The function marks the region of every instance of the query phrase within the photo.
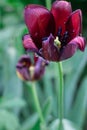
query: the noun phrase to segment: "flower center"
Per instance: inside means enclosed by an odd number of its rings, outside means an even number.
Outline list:
[[[67,45],[68,40],[67,42],[69,35],[68,31],[65,31],[63,35],[62,34],[62,28],[60,26],[58,29],[58,35],[57,33],[58,37],[59,42],[60,40],[61,46],[62,47],[66,45]]]
[[[31,65],[29,68],[29,70],[31,78],[33,78],[34,74],[34,70],[35,70],[34,66]]]
[[[59,38],[58,35],[54,41],[54,44],[58,46],[58,48],[61,48],[61,41],[60,43]]]

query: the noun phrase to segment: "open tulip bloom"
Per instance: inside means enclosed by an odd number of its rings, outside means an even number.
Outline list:
[[[22,55],[18,62],[16,66],[17,74],[20,79],[28,81],[34,81],[39,79],[43,74],[45,70],[45,66],[48,64],[47,61],[40,57],[35,56],[32,58],[28,55]]]
[[[37,80],[43,75],[45,68],[45,67],[48,63],[48,61],[51,61],[58,62],[58,67],[59,71],[58,78],[59,82],[58,83],[58,88],[56,89],[58,93],[58,122],[59,120],[58,126],[58,130],[62,130],[64,125],[63,126],[64,120],[63,111],[64,105],[63,107],[64,102],[64,98],[63,97],[64,93],[63,88],[63,75],[62,64],[60,61],[67,59],[73,56],[77,49],[79,49],[84,52],[85,46],[85,40],[81,33],[82,33],[82,13],[80,9],[76,10],[73,13],[72,10],[71,3],[63,0],[56,0],[52,5],[51,9],[50,11],[43,6],[39,5],[31,4],[25,7],[24,13],[24,17],[26,25],[28,29],[29,33],[23,36],[23,45],[27,53],[28,54],[23,55],[19,60],[16,67],[18,77],[22,79],[23,80],[29,81],[33,81]],[[43,128],[47,127],[46,126],[44,116],[41,109],[36,91],[35,84],[32,84],[32,94],[34,98],[35,104],[40,120],[44,127]]]
[[[69,58],[72,56],[73,56],[77,49],[79,49],[82,51],[84,51],[85,45],[85,39],[81,36],[82,30],[82,13],[80,9],[76,10],[77,11],[72,12],[72,8],[70,2],[65,1],[61,0],[62,1],[56,0],[53,4],[50,11],[44,7],[40,5],[31,4],[31,5],[26,6],[24,12],[24,16],[25,22],[29,31],[29,34],[27,34],[24,36],[23,37],[23,45],[27,52],[28,51],[33,51],[37,53],[37,54],[41,56],[45,59],[51,61],[61,61]]]

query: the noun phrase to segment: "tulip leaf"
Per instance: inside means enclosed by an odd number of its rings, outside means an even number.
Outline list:
[[[83,125],[84,119],[85,121],[86,110],[87,106],[86,108],[87,102],[87,76],[83,81],[81,85],[77,94],[77,96],[75,102],[71,111],[70,118],[73,122],[74,121],[77,125],[78,124],[79,127],[82,127]]]
[[[0,103],[0,108],[12,109],[13,108],[19,107],[20,108],[25,106],[26,104],[24,100],[19,98],[16,98],[12,99],[2,99]]]
[[[63,119],[63,129],[61,130],[80,130],[74,123],[66,119]],[[55,119],[57,120],[54,120],[50,126],[50,130],[60,130],[58,129],[59,125],[59,119]]]
[[[22,128],[22,130],[32,130],[30,129],[34,130],[38,130],[40,126],[39,127],[40,123],[39,119],[38,114],[35,114],[31,116],[23,123]],[[46,101],[45,103],[42,111],[43,111],[43,115],[46,120],[51,110],[51,98],[49,97]],[[44,128],[42,127],[46,127],[41,124],[42,129]]]
[[[40,130],[50,130],[50,128],[46,126],[46,125],[41,123],[40,126]]]
[[[73,65],[76,61],[78,64],[77,63],[78,68],[77,66],[76,68],[73,72],[69,73],[66,77],[65,84],[64,88],[65,86],[65,113],[66,117],[68,113],[69,113],[72,102],[73,101],[74,95],[76,88],[77,83],[82,73],[87,62],[87,56],[86,55],[87,51],[87,47],[86,46],[85,52],[82,54],[81,52],[79,56],[79,53],[77,53],[77,57],[76,60],[74,62],[73,60]],[[79,61],[79,63],[77,59],[78,57],[78,59],[83,59]]]
[[[51,97],[52,99],[51,98],[52,102],[52,112],[55,117],[56,117],[57,113],[57,93],[56,89],[58,85],[58,73],[57,72],[58,68],[57,64],[53,63],[49,64],[49,65],[46,69],[46,71],[44,77],[44,85],[45,87],[44,88],[45,94],[47,97]],[[55,107],[55,112],[54,110]]]
[[[21,130],[29,130],[33,129],[33,128],[37,123],[39,119],[38,120],[38,115],[36,113],[32,115],[22,124]]]
[[[0,109],[0,130],[6,130],[4,129],[9,130],[16,130],[20,129],[20,127],[18,119],[14,114],[3,109],[4,110]]]
[[[51,111],[52,100],[51,96],[50,98],[49,96],[45,102],[43,110],[43,114],[45,119],[46,120]]]

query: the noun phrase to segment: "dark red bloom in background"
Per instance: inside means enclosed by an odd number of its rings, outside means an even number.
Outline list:
[[[43,75],[45,70],[45,66],[48,64],[43,58],[32,55],[35,57],[32,58],[28,55],[22,55],[18,62],[16,66],[17,74],[20,79],[28,81],[34,81],[40,79],[42,75]],[[34,61],[31,60],[34,59]]]
[[[82,28],[82,14],[80,9],[76,10],[77,11],[72,12],[71,4],[69,2],[61,0],[62,1],[56,0],[53,4],[51,9],[50,11],[44,7],[39,5],[28,5],[25,9],[24,14],[25,22],[28,28],[29,32],[29,34],[26,34],[23,38],[23,42],[24,48],[28,51],[35,51],[45,59],[51,61],[59,61],[64,60],[71,57],[75,53],[77,49],[81,49],[79,50],[84,51],[85,45],[85,41],[83,37],[81,36]]]

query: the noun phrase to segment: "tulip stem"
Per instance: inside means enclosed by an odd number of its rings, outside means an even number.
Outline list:
[[[58,63],[59,77],[58,76],[59,80],[58,93],[58,104],[59,108],[58,112],[59,120],[59,130],[62,130],[63,125],[62,127],[63,114],[63,103],[64,105],[63,99],[64,101],[63,96],[63,88],[64,90],[63,85],[63,71],[62,64],[63,63],[59,62]]]
[[[51,7],[51,0],[46,0],[46,5],[47,9],[50,9]]]
[[[34,100],[35,106],[39,116],[41,123],[45,123],[43,115],[41,109],[40,105],[37,94],[35,82],[32,82],[32,87],[31,88]]]

